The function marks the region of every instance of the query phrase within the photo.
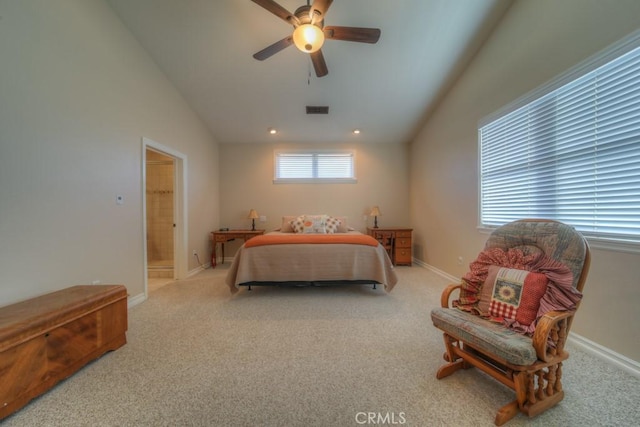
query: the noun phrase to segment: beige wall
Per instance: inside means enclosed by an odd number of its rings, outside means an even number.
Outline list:
[[[456,276],[461,276],[482,247],[487,236],[476,229],[478,197],[477,186],[477,124],[480,119],[539,86],[640,27],[640,3],[636,0],[598,1],[577,0],[526,0],[515,2],[491,37],[427,122],[411,146],[411,216],[419,258],[432,266]],[[593,253],[591,273],[585,288],[585,296],[572,331],[629,358],[640,361],[640,341],[635,339],[640,301],[640,255],[595,249]],[[463,266],[457,263],[457,256],[463,256]]]
[[[373,205],[379,205],[382,215],[378,220],[380,226],[407,226],[409,221],[408,180],[409,179],[407,146],[392,144],[334,144],[326,145],[256,144],[220,144],[221,200],[221,227],[239,228],[250,228],[252,221],[246,218],[252,207],[261,215],[268,217],[266,223],[256,222],[256,228],[271,230],[279,226],[283,215],[314,214],[328,214],[338,216],[347,216],[349,225],[365,233],[367,225],[373,226],[373,218],[363,219],[363,215],[367,215]],[[357,184],[273,184],[274,150],[287,149],[355,149]],[[226,246],[226,256],[232,256],[238,246],[237,242]]]
[[[0,2],[0,204],[0,306],[57,289],[99,280],[103,283],[124,283],[133,298],[144,293],[144,249],[142,202],[142,138],[146,137],[186,155],[188,160],[188,250],[196,249],[202,254],[209,252],[208,231],[218,223],[218,147],[206,128],[103,0],[8,0]],[[124,195],[124,205],[116,205],[116,195]],[[189,270],[198,267],[189,255]]]

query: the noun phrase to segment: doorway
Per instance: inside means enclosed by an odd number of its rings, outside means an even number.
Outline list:
[[[142,197],[143,211],[142,224],[143,232],[144,274],[145,297],[148,297],[149,291],[174,280],[185,278],[187,274],[187,255],[186,251],[187,221],[186,203],[187,185],[186,177],[187,169],[187,159],[185,155],[173,149],[155,142],[147,138],[142,139],[142,186],[144,197]]]
[[[174,210],[175,202],[174,197],[175,167],[174,158],[147,147],[146,152],[146,219],[147,275],[150,291],[174,279]]]

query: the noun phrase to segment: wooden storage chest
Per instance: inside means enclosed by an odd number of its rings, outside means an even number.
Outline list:
[[[108,351],[117,349],[126,343],[127,317],[127,293],[124,285],[89,285],[72,287],[0,308],[0,420],[24,406],[32,399],[43,393],[60,381],[70,376],[87,363]]]

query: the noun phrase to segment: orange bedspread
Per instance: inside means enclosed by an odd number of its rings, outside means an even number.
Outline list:
[[[379,242],[369,235],[359,234],[268,234],[256,236],[245,242],[245,247],[248,248],[258,246],[284,244],[355,244],[373,246],[378,246]]]

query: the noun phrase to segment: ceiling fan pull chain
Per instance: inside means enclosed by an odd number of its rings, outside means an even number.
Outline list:
[[[311,64],[312,63],[308,62],[308,86],[310,86],[311,76]]]

